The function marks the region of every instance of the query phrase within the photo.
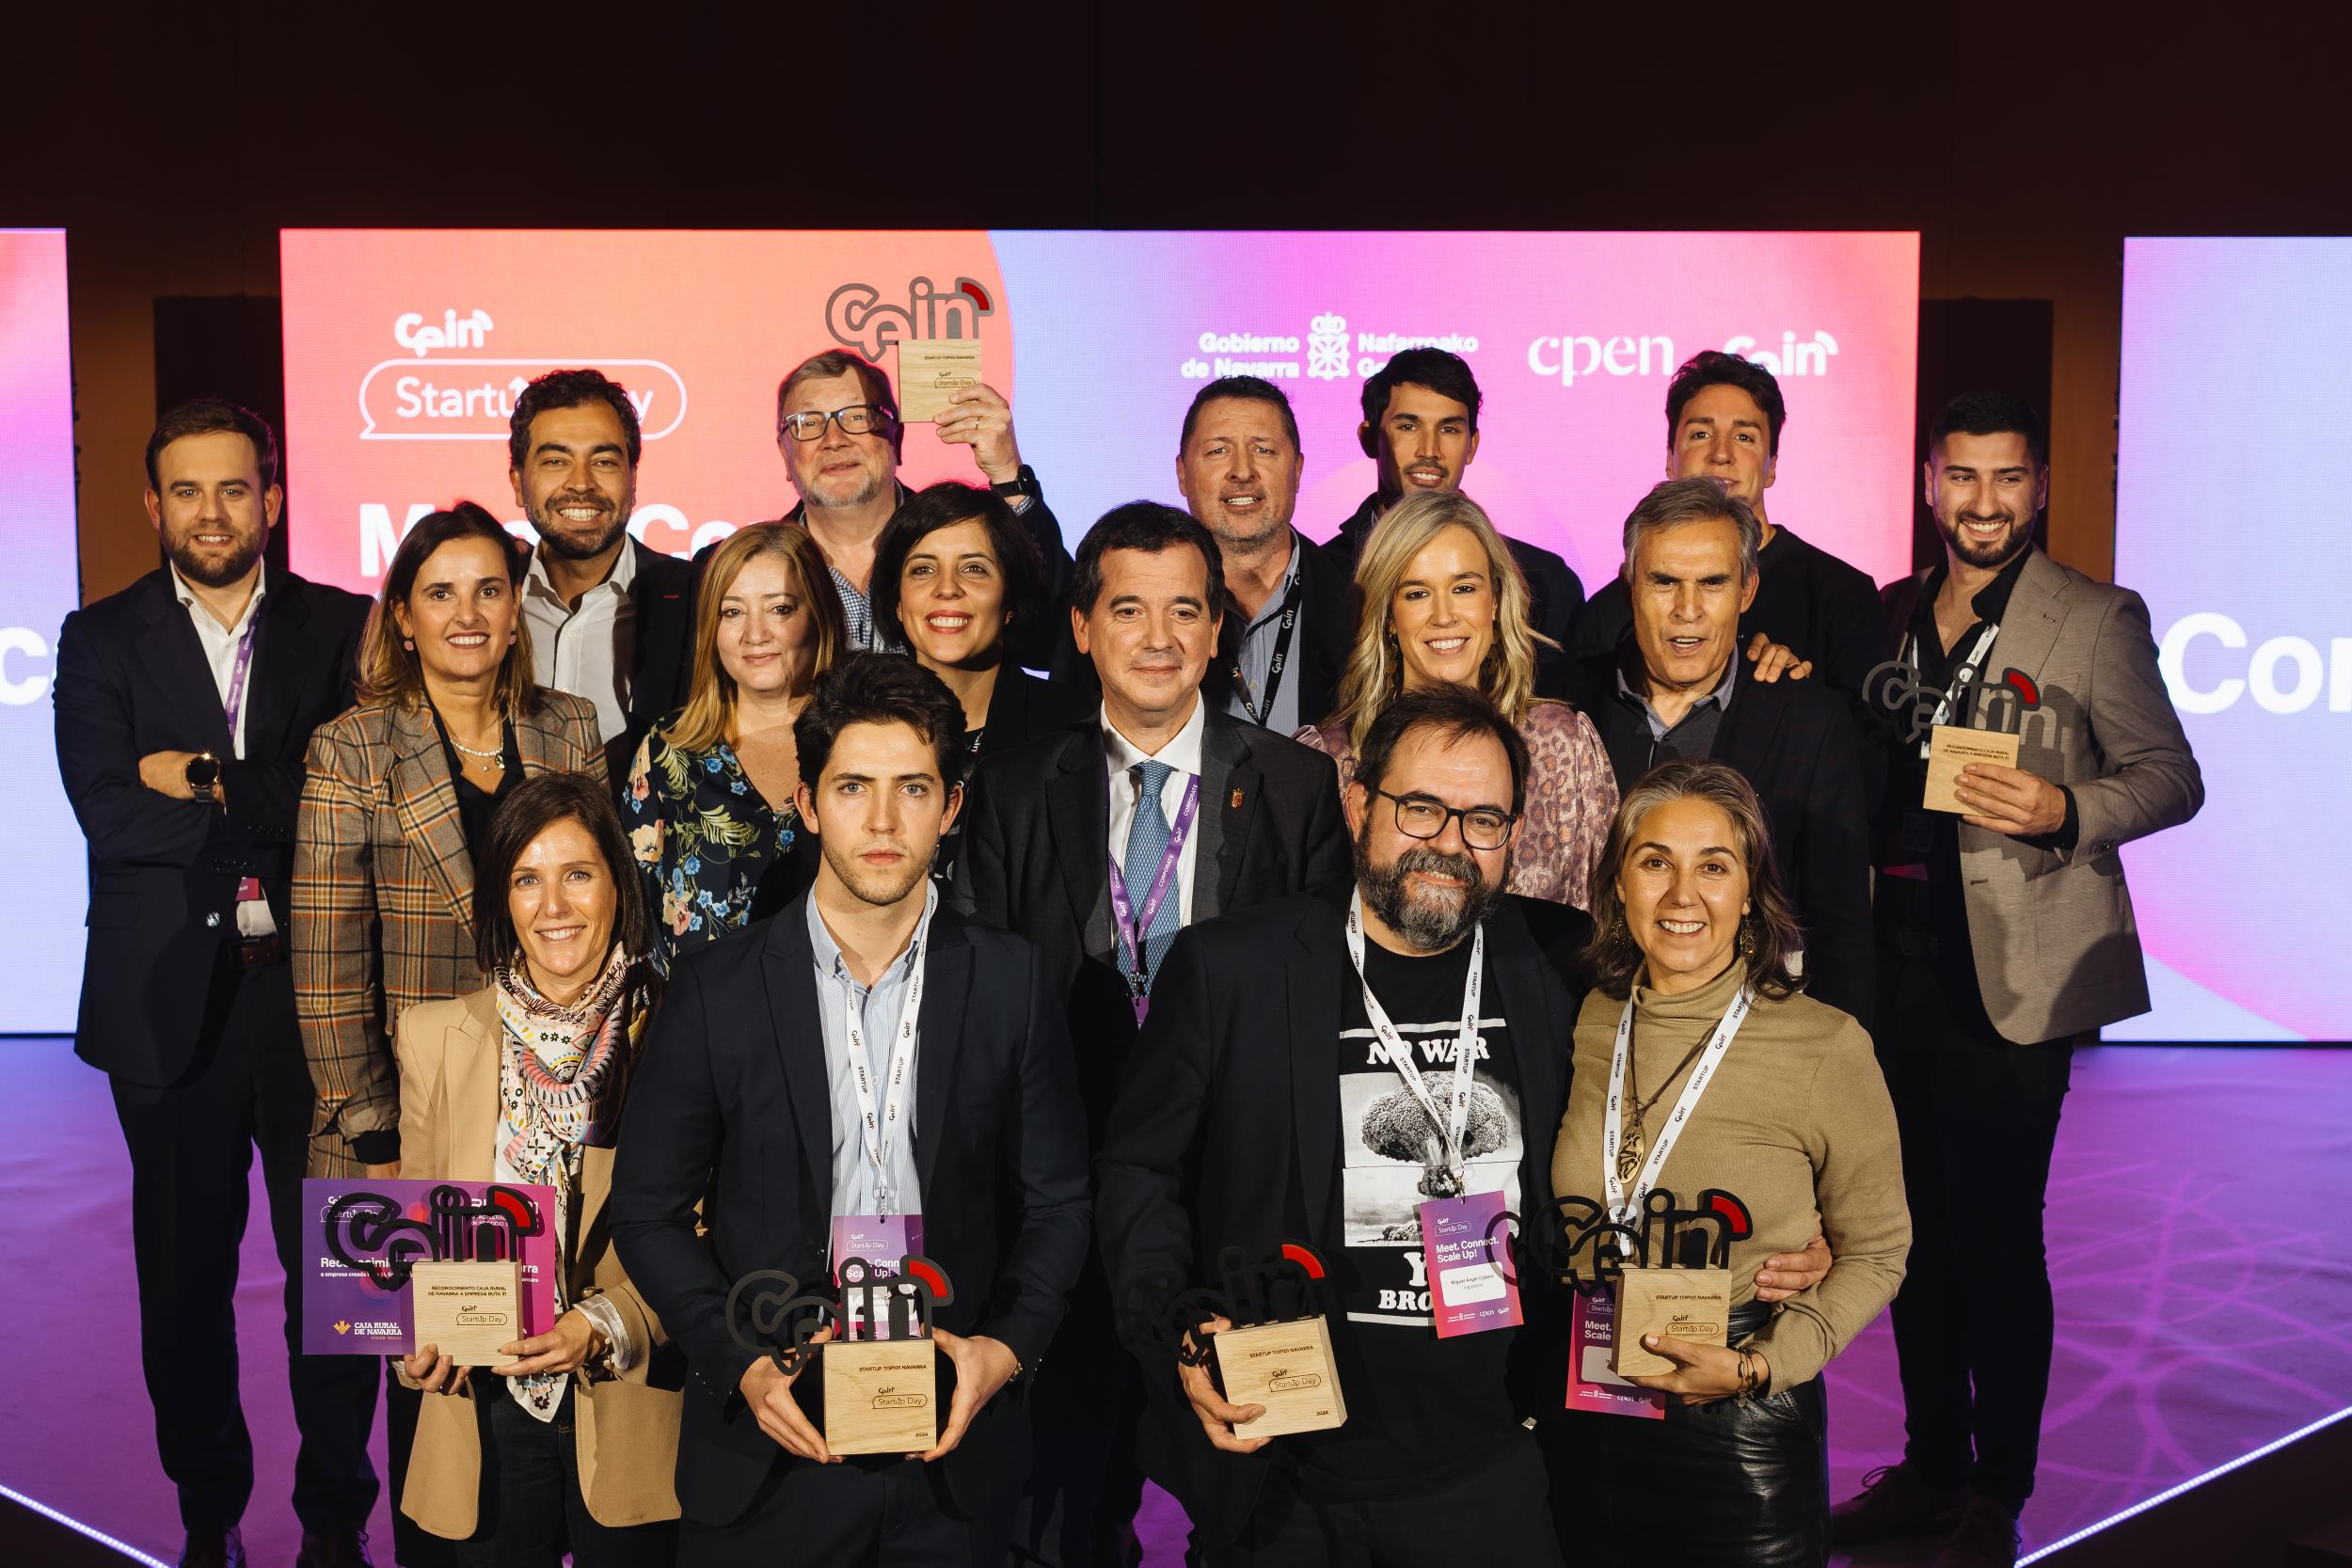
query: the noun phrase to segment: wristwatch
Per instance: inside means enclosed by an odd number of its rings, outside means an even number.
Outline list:
[[[205,804],[215,804],[221,769],[218,759],[208,751],[197,754],[186,764],[184,776],[195,800]]]
[[[994,495],[1009,501],[1015,511],[1025,510],[1026,505],[1033,503],[1041,498],[1041,490],[1032,468],[1024,463],[1013,481],[991,484],[990,488]]]

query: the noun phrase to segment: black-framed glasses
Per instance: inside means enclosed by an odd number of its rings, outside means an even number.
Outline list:
[[[878,405],[860,404],[827,412],[804,411],[783,416],[779,428],[797,441],[809,442],[821,438],[828,421],[837,423],[844,435],[858,436],[872,434],[886,435],[894,422],[890,413]]]
[[[1459,819],[1462,841],[1469,848],[1491,851],[1504,847],[1516,816],[1488,807],[1451,808],[1429,797],[1419,795],[1399,796],[1376,787],[1371,793],[1392,801],[1395,824],[1401,833],[1417,840],[1434,839],[1443,832],[1449,819]]]

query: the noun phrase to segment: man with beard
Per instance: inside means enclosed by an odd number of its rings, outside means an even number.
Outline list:
[[[2146,980],[2119,846],[2191,818],[2203,801],[2201,776],[2163,683],[2147,610],[2138,596],[2056,563],[2030,543],[2050,483],[2042,423],[2028,404],[2000,392],[1956,397],[1931,421],[1923,492],[1944,543],[1943,562],[1886,590],[1888,665],[1870,683],[1893,721],[1890,783],[1878,863],[1879,1053],[1897,1112],[1915,1231],[1907,1275],[1892,1310],[1907,1417],[1906,1457],[1834,1514],[1840,1545],[1957,1528],[1937,1562],[1951,1568],[2013,1563],[2019,1546],[2015,1519],[2032,1490],[2053,1342],[2053,1307],[2043,1243],[2042,1200],[2074,1047],[2105,1024],[2149,1010]],[[2019,734],[2018,766],[1973,763],[1959,771],[1961,815],[1923,810],[1927,746],[1938,723]]]
[[[1351,574],[1375,521],[1408,493],[1458,491],[1479,446],[1478,421],[1483,397],[1468,361],[1445,350],[1423,346],[1401,351],[1363,384],[1359,442],[1377,467],[1377,486],[1324,548]],[[1529,586],[1531,626],[1553,643],[1537,649],[1537,689],[1539,695],[1557,695],[1563,657],[1585,594],[1581,578],[1561,556],[1512,536],[1505,540]]]
[[[367,1562],[364,1527],[378,1489],[365,1449],[379,1372],[369,1358],[300,1355],[299,1295],[310,1259],[300,1194],[314,1093],[303,1054],[284,943],[297,803],[310,732],[352,703],[355,655],[369,600],[262,566],[263,544],[281,509],[275,435],[257,415],[223,401],[199,399],[168,411],[148,441],[146,502],[168,564],[67,618],[59,638],[54,692],[58,768],[89,847],[89,941],[76,1029],[76,1053],[107,1074],[132,1162],[131,1222],[145,1370],[163,1467],[177,1487],[190,1568],[243,1563],[238,1526],[254,1483],[252,1448],[240,1404],[234,1295],[255,1147],[280,1262],[294,1410],[300,1437],[294,1489],[305,1568]]]
[[[929,868],[961,801],[962,707],[936,675],[906,657],[860,654],[821,675],[795,725],[801,814],[823,849],[815,887],[774,916],[677,961],[630,1088],[608,1212],[622,1261],[691,1364],[677,1468],[682,1564],[997,1562],[1003,1559],[1009,1512],[1030,1465],[1028,1387],[1011,1386],[1041,1365],[1087,1253],[1089,1212],[1085,1137],[1058,992],[1028,942],[942,911]],[[850,1256],[834,1245],[837,1221],[903,1220],[910,1246],[940,1264],[953,1290],[930,1320],[954,1382],[931,1450],[834,1463],[823,1435],[818,1380],[742,1347],[754,1326],[730,1320],[732,1283],[761,1270],[782,1270],[820,1294]]]
[[[596,705],[611,779],[623,786],[639,742],[651,724],[683,704],[691,673],[692,568],[628,536],[643,440],[636,410],[624,388],[594,369],[550,372],[529,384],[510,417],[510,477],[516,499],[539,538],[522,587],[522,609],[531,629],[534,678],[540,685],[584,698]]]
[[[807,528],[830,566],[847,615],[852,648],[904,652],[893,629],[877,625],[870,610],[870,576],[881,531],[910,493],[896,478],[904,436],[897,401],[884,372],[855,354],[835,350],[817,354],[794,368],[779,384],[777,444],[801,501],[783,520]],[[1034,471],[1021,458],[1009,402],[995,388],[981,385],[958,390],[935,428],[942,443],[969,446],[982,479],[1014,512],[1038,546],[1053,604],[1066,600],[1072,572],[1072,557]],[[1053,616],[1045,616],[1010,647],[1014,662],[1041,668],[1055,652]]]
[[[1328,1323],[1348,1419],[1339,1429],[1263,1440],[1248,1434],[1259,1407],[1227,1405],[1207,1375],[1129,1329],[1150,1398],[1139,1449],[1145,1471],[1184,1502],[1207,1562],[1413,1564],[1558,1563],[1541,1460],[1523,1420],[1560,1394],[1528,1374],[1557,1323],[1533,1273],[1518,1280],[1531,1327],[1437,1338],[1421,1243],[1419,1204],[1439,1193],[1501,1193],[1505,1209],[1525,1215],[1549,1203],[1549,1152],[1566,1093],[1564,1052],[1582,993],[1565,977],[1592,927],[1582,911],[1502,894],[1528,762],[1520,736],[1483,697],[1451,688],[1400,697],[1374,721],[1343,800],[1356,866],[1354,885],[1297,895],[1189,928],[1175,939],[1117,1100],[1098,1169],[1099,1240],[1127,1323],[1157,1315],[1168,1291],[1213,1284],[1222,1248],[1263,1261],[1300,1239],[1329,1265],[1336,1309]],[[1467,1089],[1470,1116],[1457,1150],[1407,1084],[1419,1082],[1441,1111]]]

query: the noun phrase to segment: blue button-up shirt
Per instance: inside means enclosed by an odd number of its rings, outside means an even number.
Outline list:
[[[846,1005],[856,1005],[880,1114],[887,1104],[889,1060],[914,973],[923,952],[937,898],[935,883],[926,893],[926,911],[906,950],[891,961],[870,989],[855,982],[839,946],[824,924],[813,895],[805,899],[825,1053],[832,1122],[832,1212],[835,1216],[880,1213],[882,1180],[867,1154],[850,1059]],[[920,1040],[917,1035],[909,1062],[901,1127],[893,1137],[887,1158],[893,1213],[920,1214],[921,1207],[914,1150]]]

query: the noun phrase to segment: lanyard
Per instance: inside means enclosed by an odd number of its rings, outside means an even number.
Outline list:
[[[854,984],[844,988],[845,1025],[852,1079],[860,1113],[862,1140],[868,1160],[878,1175],[877,1211],[884,1216],[895,1212],[888,1159],[902,1118],[906,1088],[917,1045],[920,1008],[928,958],[926,940],[938,897],[936,883],[927,884],[926,909],[912,940],[913,965],[885,1075],[888,1097],[878,1115],[875,1089]]]
[[[1612,1223],[1623,1227],[1637,1227],[1642,1207],[1657,1182],[1668,1156],[1753,1004],[1756,992],[1744,983],[1721,1020],[1637,1176],[1635,1188],[1629,1196],[1618,1174],[1617,1156],[1622,1140],[1622,1125],[1635,1006],[1629,993],[1616,1036],[1606,1103],[1603,1156],[1605,1197]]]
[[[1402,1038],[1364,977],[1364,944],[1361,895],[1359,891],[1351,896],[1346,932],[1350,956],[1358,974],[1366,1013],[1382,1051],[1443,1140],[1448,1169],[1457,1192],[1464,1189],[1466,1167],[1463,1148],[1478,1049],[1479,1005],[1483,977],[1484,923],[1475,927],[1464,991],[1463,1015],[1457,1037],[1452,1099],[1448,1113],[1441,1117],[1407,1043]]]
[[[1957,705],[1964,700],[1966,689],[1984,661],[1999,630],[1998,624],[1986,625],[1939,701],[1931,722],[1931,728],[1943,725]],[[1915,633],[1910,639],[1907,661],[1915,671],[1920,667],[1921,648]],[[1918,753],[1923,761],[1931,757],[1931,735],[1921,739]]]
[[[1176,869],[1199,810],[1200,778],[1195,774],[1189,776],[1171,832],[1141,910],[1135,911],[1119,857],[1108,856],[1110,888],[1116,934],[1126,967],[1132,1002],[1139,1027],[1148,1013],[1148,976],[1144,955],[1146,936],[1172,884]],[[1139,799],[1135,809],[1139,814],[1143,803]]]
[[[256,604],[246,629],[237,645],[228,694],[224,700],[224,714],[230,736],[232,755],[242,757],[242,743],[239,725],[259,626],[258,608]]]
[[[1282,612],[1262,699],[1253,702],[1237,649],[1231,670],[1236,694],[1251,721],[1262,725],[1269,724],[1298,615],[1303,585],[1295,567],[1283,602]]]

